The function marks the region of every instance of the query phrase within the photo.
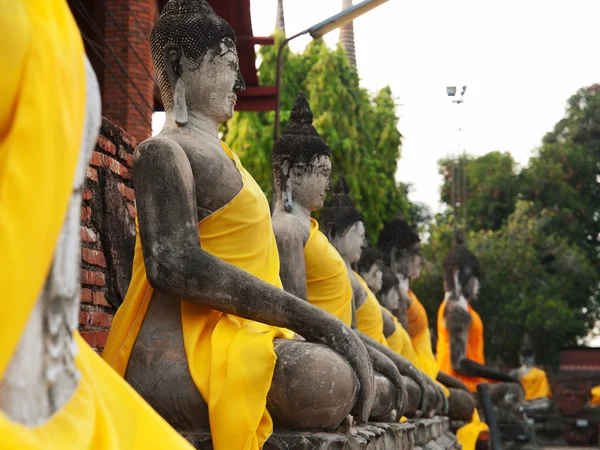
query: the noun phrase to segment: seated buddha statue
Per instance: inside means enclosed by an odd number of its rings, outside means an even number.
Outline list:
[[[167,118],[161,133],[137,145],[132,163],[138,216],[138,229],[131,282],[125,299],[114,318],[103,356],[164,418],[182,432],[210,430],[214,449],[260,448],[275,428],[335,430],[352,413],[356,422],[367,422],[373,401],[373,372],[365,346],[352,330],[336,317],[283,290],[279,275],[280,263],[267,199],[234,152],[219,140],[219,125],[232,117],[238,93],[246,87],[239,68],[234,31],[228,23],[216,15],[206,0],[168,0],[150,36],[151,52]]]
[[[519,355],[521,366],[510,373],[510,375],[519,380],[525,391],[524,407],[526,411],[541,410],[549,409],[552,405],[551,399],[552,395],[550,384],[545,371],[535,366],[535,351],[532,343],[527,334],[524,339],[524,343],[520,350]]]
[[[3,99],[0,111],[0,280],[3,310],[0,321],[0,449],[126,449],[141,450],[150,448],[193,449],[190,445],[93,351],[77,332],[80,297],[80,217],[82,194],[89,159],[96,144],[101,121],[100,92],[96,77],[85,55],[82,40],[66,1],[40,2],[26,0],[0,6],[0,22],[5,46],[0,53],[3,70],[0,76]]]
[[[378,249],[383,255],[382,260],[388,260],[391,267],[384,267],[384,291],[380,297],[384,304],[394,301],[391,306],[399,321],[405,328],[412,344],[412,348],[420,364],[422,370],[446,388],[445,392],[448,397],[449,405],[449,415],[453,420],[470,421],[476,404],[464,384],[459,380],[441,371],[433,352],[428,318],[425,309],[414,293],[410,289],[410,282],[414,280],[420,276],[423,258],[421,251],[419,234],[400,216],[399,216],[385,224],[378,237]]]
[[[442,371],[459,379],[474,393],[478,384],[484,382],[490,382],[490,393],[495,406],[515,411],[521,406],[524,398],[524,391],[516,378],[493,369],[485,365],[484,346],[484,324],[472,305],[479,297],[481,272],[480,264],[476,256],[466,248],[462,234],[457,232],[455,244],[443,264],[443,273],[445,297],[438,311],[438,327],[437,360]]]
[[[367,343],[369,347],[374,347],[394,361],[403,376],[410,378],[420,386],[422,392],[420,409],[426,416],[443,409],[444,399],[441,391],[428,376],[418,369],[400,354],[390,349],[384,334],[383,312],[375,296],[361,277],[352,269],[352,265],[359,261],[363,250],[366,244],[364,223],[362,213],[356,208],[349,195],[349,188],[341,176],[333,191],[333,196],[323,209],[321,213],[321,227],[324,234],[341,256],[345,264],[351,283],[356,320],[356,327],[363,341]]]
[[[319,230],[318,223],[310,214],[322,208],[330,184],[331,154],[329,147],[312,124],[313,116],[304,92],[299,92],[292,110],[290,120],[283,133],[275,142],[272,155],[277,199],[272,220],[281,262],[280,273],[284,289],[343,321],[348,327],[353,325],[353,313],[352,304],[353,292],[344,261],[337,251]],[[404,413],[405,387],[397,368],[390,360],[373,349],[369,349],[375,372],[376,392],[371,418],[375,421],[393,420]]]

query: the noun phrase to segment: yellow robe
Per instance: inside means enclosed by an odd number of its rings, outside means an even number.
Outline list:
[[[0,380],[3,377],[46,279],[71,196],[75,169],[81,145],[86,97],[84,51],[77,27],[64,0],[23,0],[18,2],[0,2],[0,25],[3,35],[3,45],[0,51],[0,91],[3,97],[0,106],[0,280],[2,311],[0,318]],[[0,450],[58,450],[71,449],[96,450],[144,450],[150,448],[189,449],[193,448],[155,412],[75,333],[74,338],[79,349],[74,361],[82,376],[72,397],[44,423],[33,428],[12,421],[0,411]]]
[[[383,307],[381,307],[383,312],[389,316],[393,320],[396,327],[394,332],[386,338],[389,348],[407,359],[414,366],[419,369],[421,369],[421,363],[413,347],[410,337],[399,321],[390,311]]]
[[[407,311],[408,325],[407,330],[413,345],[413,347],[418,356],[421,363],[421,370],[431,377],[432,379],[436,380],[439,372],[439,367],[432,350],[431,339],[427,315],[425,309],[413,292],[409,291],[411,299],[411,305]]]
[[[386,346],[389,346],[386,340],[383,329],[383,319],[381,306],[375,296],[370,289],[365,281],[354,270],[353,273],[365,291],[367,295],[365,300],[361,306],[356,309],[356,325],[358,330],[380,343]]]
[[[311,228],[309,238],[304,247],[304,254],[306,271],[307,301],[313,305],[328,312],[344,322],[347,326],[351,326],[352,318],[352,288],[345,262],[327,238],[319,229],[318,221],[311,218]]]
[[[549,382],[545,371],[535,367],[532,367],[526,375],[520,378],[520,381],[525,391],[525,400],[527,401],[542,398],[551,398],[552,394]]]
[[[244,449],[258,450],[273,432],[272,420],[266,408],[266,398],[269,391],[276,360],[272,339],[278,337],[293,338],[293,332],[182,301],[181,306],[183,336],[188,363],[193,380],[208,405],[212,439],[215,450]],[[235,163],[242,177],[243,188],[232,201],[199,223],[200,245],[207,252],[277,287],[282,287],[279,275],[279,258],[271,222],[269,206],[264,194],[251,176],[242,166],[237,156],[223,144],[223,149]],[[132,278],[127,294],[113,321],[103,357],[119,374],[124,375],[132,348],[140,329],[153,292],[146,275],[139,232],[136,241]]]

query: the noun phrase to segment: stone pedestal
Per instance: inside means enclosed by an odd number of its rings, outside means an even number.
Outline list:
[[[372,423],[365,425],[353,427],[347,434],[337,433],[299,431],[275,431],[264,446],[264,450],[412,450],[461,450],[454,434],[450,432],[450,424],[447,418],[435,418],[411,421],[403,423]],[[211,435],[206,432],[181,433],[197,450],[213,450]]]

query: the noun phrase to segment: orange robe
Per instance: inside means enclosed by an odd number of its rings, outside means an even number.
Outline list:
[[[450,344],[450,334],[445,324],[444,313],[447,302],[446,299],[440,307],[438,313],[438,331],[437,354],[437,360],[442,371],[459,379],[464,382],[471,392],[476,392],[476,388],[477,384],[489,381],[483,378],[464,375],[458,373],[453,369],[451,361]],[[483,322],[477,312],[468,304],[468,312],[471,318],[466,349],[466,358],[485,366],[484,345],[484,338],[483,334],[484,330]]]

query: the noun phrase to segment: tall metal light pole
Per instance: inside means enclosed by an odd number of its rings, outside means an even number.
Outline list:
[[[360,3],[350,7],[331,17],[303,31],[283,40],[280,44],[278,49],[276,75],[276,103],[275,116],[274,139],[279,138],[280,126],[280,109],[281,83],[283,64],[283,51],[286,45],[292,40],[302,35],[309,34],[313,39],[317,39],[362,15],[388,1],[389,0],[364,0]]]
[[[457,121],[458,125],[457,148],[458,156],[452,167],[451,203],[455,214],[455,230],[458,224],[465,232],[466,237],[467,215],[467,168],[466,153],[462,141],[462,137],[461,108],[457,108]],[[463,86],[459,97],[457,94],[457,90],[455,86],[449,86],[447,89],[447,95],[452,98],[453,104],[460,105],[464,103],[464,96],[467,86]]]

